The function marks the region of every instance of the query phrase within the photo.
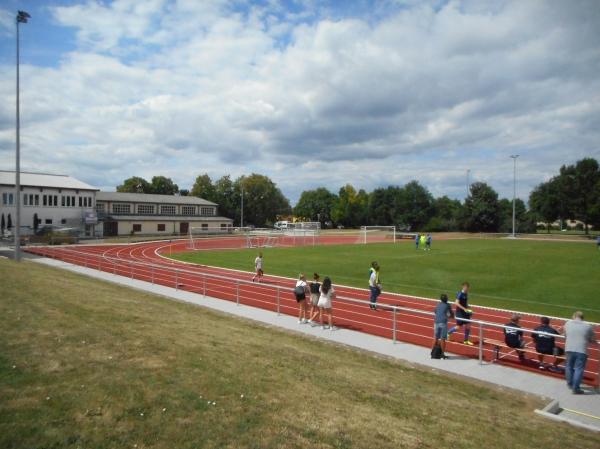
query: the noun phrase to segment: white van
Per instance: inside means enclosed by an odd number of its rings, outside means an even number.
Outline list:
[[[283,230],[288,228],[289,221],[276,221],[278,222],[274,223],[274,228],[279,230]]]

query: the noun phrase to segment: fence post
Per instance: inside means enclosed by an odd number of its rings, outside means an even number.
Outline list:
[[[206,276],[205,274],[201,275],[203,276],[203,296],[206,297]]]
[[[178,286],[179,282],[178,281],[178,271],[176,268],[175,273],[175,286],[176,290],[178,290]]]
[[[116,275],[116,263],[117,262],[113,261],[113,275]]]
[[[395,305],[393,308],[393,344],[396,344],[397,323],[396,318],[397,307]]]
[[[84,256],[84,267],[87,268],[87,256]]]
[[[151,268],[151,280],[152,284],[154,284],[155,272],[155,268],[153,265]]]
[[[236,280],[236,303],[238,307],[240,304],[240,300],[239,289],[240,287],[239,280]]]
[[[134,263],[130,262],[130,276],[132,280],[133,278],[133,264]]]
[[[277,286],[277,314],[279,317],[280,313],[280,288],[281,287]]]
[[[482,365],[483,363],[483,331],[482,324],[483,323],[479,322],[479,364]]]

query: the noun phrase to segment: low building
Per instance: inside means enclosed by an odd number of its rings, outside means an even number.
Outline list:
[[[21,235],[27,235],[31,234],[41,227],[71,228],[81,236],[94,236],[96,232],[97,220],[95,209],[95,195],[98,189],[70,176],[40,173],[21,172],[20,177],[21,212]],[[14,171],[0,171],[0,216],[5,229],[11,230],[16,224],[16,179]]]
[[[218,204],[197,197],[150,194],[111,192],[97,192],[96,197],[96,209],[99,219],[103,222],[102,231],[104,237],[126,235],[187,235],[191,229],[208,230],[225,230],[232,227],[233,220],[222,216],[218,216]]]

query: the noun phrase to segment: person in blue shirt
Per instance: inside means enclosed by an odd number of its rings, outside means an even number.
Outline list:
[[[464,328],[464,344],[471,346],[474,344],[469,340],[470,334],[470,322],[465,320],[470,320],[473,312],[468,303],[468,292],[471,285],[467,282],[463,282],[461,291],[457,293],[455,302],[456,308],[455,317],[456,315],[456,326],[452,327],[448,332],[449,336],[458,330],[458,328]]]
[[[523,352],[518,350],[525,347],[525,344],[523,340],[523,332],[519,323],[521,318],[519,314],[515,313],[511,316],[511,321],[505,325],[504,329],[505,343],[508,347],[517,349],[518,358],[523,362],[525,358]]]
[[[426,250],[431,250],[432,237],[431,234],[427,234],[426,239]]]
[[[420,236],[418,232],[415,237],[415,244],[416,248],[414,249],[418,250],[419,248]]]
[[[437,305],[434,312],[434,333],[435,345],[439,344],[442,350],[442,358],[446,358],[445,353],[446,342],[448,338],[448,318],[454,318],[454,314],[451,307],[448,303],[448,297],[445,293],[440,296],[440,301]]]

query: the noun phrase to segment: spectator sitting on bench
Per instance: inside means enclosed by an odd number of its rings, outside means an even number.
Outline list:
[[[538,352],[539,366],[540,369],[548,369],[555,372],[562,372],[563,370],[558,367],[559,363],[564,360],[564,353],[564,349],[555,345],[555,338],[549,335],[542,335],[535,333],[532,333],[532,337],[535,343],[536,351]],[[550,325],[550,319],[547,317],[541,317],[541,325],[534,329],[534,331],[542,332],[549,334],[559,335],[559,332]],[[549,366],[544,365],[544,355],[554,355],[554,361],[553,365]]]
[[[505,338],[505,344],[509,347],[517,349],[517,353],[520,360],[523,361],[525,359],[523,351],[519,351],[518,348],[522,348],[526,345],[523,340],[523,333],[519,324],[520,318],[520,314],[513,314],[509,323],[505,324],[504,332]]]

